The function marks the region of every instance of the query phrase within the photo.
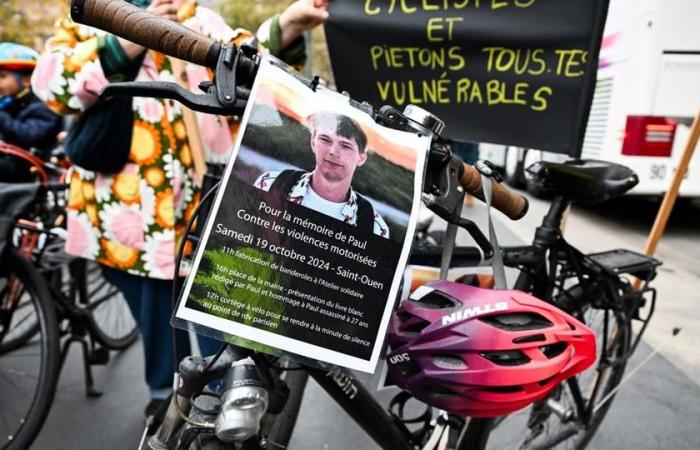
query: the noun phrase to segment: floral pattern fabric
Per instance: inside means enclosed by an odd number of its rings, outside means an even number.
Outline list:
[[[180,105],[168,99],[133,98],[133,132],[129,161],[120,173],[112,175],[91,172],[77,167],[73,168],[70,177],[66,249],[69,254],[94,260],[111,267],[139,275],[162,279],[174,278],[176,252],[187,223],[200,197],[200,188],[194,180],[194,168]],[[33,91],[55,112],[62,114],[81,113],[95,102],[100,89],[108,83],[100,63],[97,38],[105,34],[99,30],[77,24],[67,17],[59,22],[56,34],[47,43],[46,53],[41,58],[32,78]],[[197,114],[208,162],[222,163],[227,161],[233,146],[232,126],[226,118],[203,114]],[[218,15],[207,9],[196,6],[181,23],[217,41],[241,43],[255,40],[249,32],[229,28]],[[156,51],[148,51],[135,81],[175,81],[169,59]],[[207,68],[188,64],[186,70],[191,90],[195,90],[200,81],[210,78]]]

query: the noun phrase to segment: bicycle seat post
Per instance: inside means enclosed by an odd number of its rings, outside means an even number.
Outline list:
[[[564,213],[570,204],[571,202],[562,196],[556,196],[552,201],[549,209],[542,221],[541,225],[536,228],[533,244],[537,247],[542,248],[546,248],[553,244],[559,236],[561,232],[561,224]]]

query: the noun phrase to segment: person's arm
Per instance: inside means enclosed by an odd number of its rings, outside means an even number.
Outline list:
[[[120,80],[123,72],[136,57],[145,51],[144,47],[93,28],[82,26],[74,22],[67,14],[57,25],[54,35],[48,40],[45,52],[40,59],[32,77],[32,90],[50,109],[59,114],[67,114],[80,112],[89,107],[96,101],[99,92],[110,80]],[[177,20],[177,11],[172,0],[154,0],[147,9],[151,13],[170,20]]]
[[[306,62],[305,45],[303,35],[304,31],[309,30],[323,23],[328,17],[328,0],[298,0],[290,5],[285,11],[267,20],[261,25],[256,34],[262,46],[268,49],[273,55],[294,66],[301,66]]]
[[[39,98],[53,111],[59,114],[68,114],[80,112],[95,101],[100,88],[107,82],[99,60],[98,48],[100,39],[104,39],[104,34],[100,35],[96,30],[80,26],[74,23],[67,14],[63,19],[58,22],[54,34],[46,44],[46,50],[39,60],[32,76],[32,91]]]
[[[13,117],[4,111],[0,111],[0,133],[7,142],[26,149],[33,147],[43,147],[48,145],[55,141],[57,133],[60,129],[61,118],[54,114],[39,102],[34,102],[18,117]]]

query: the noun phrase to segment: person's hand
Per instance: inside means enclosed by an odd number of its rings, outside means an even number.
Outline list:
[[[279,22],[281,33],[281,41],[282,47],[285,47],[295,40],[300,34],[321,24],[328,18],[328,0],[298,0],[293,3],[280,15]]]
[[[145,10],[159,17],[170,20],[178,21],[177,11],[177,7],[181,2],[177,0],[153,0],[151,4]],[[119,37],[118,40],[122,48],[129,59],[134,59],[145,50],[145,48],[128,40]]]
[[[157,16],[171,20],[178,21],[177,12],[177,4],[182,3],[178,1],[176,5],[175,0],[153,0],[151,4],[145,10]]]

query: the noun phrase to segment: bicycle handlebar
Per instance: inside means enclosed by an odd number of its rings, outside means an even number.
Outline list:
[[[166,20],[122,0],[71,0],[71,16],[76,22],[99,28],[145,47],[159,51],[170,56],[214,69],[216,66],[221,47],[221,44],[174,21]]]
[[[526,215],[529,207],[529,204],[526,198],[521,195],[514,192],[504,185],[494,181],[492,184],[492,206],[496,209],[502,212],[512,220],[518,220]],[[483,201],[484,197],[481,174],[476,168],[463,162],[463,171],[459,179],[459,183],[469,194],[473,195]]]

